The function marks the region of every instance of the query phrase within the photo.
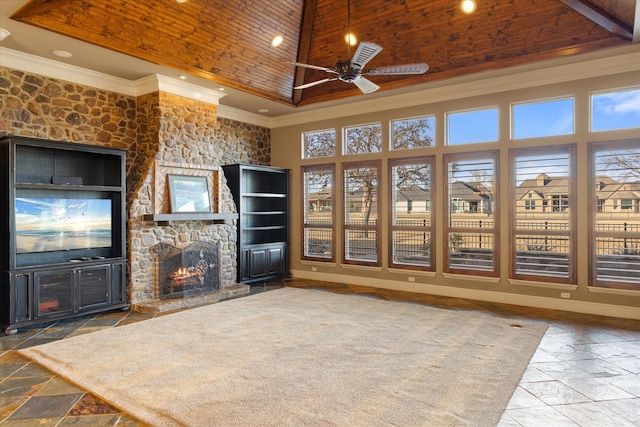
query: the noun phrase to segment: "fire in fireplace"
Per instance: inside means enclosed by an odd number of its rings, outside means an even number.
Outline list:
[[[186,247],[181,249],[169,244],[161,243],[155,246],[157,269],[157,283],[158,295],[160,299],[171,298],[179,298],[191,296],[220,289],[219,248],[216,243],[208,242],[196,242]]]

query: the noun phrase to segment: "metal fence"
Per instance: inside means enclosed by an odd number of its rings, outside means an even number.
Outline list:
[[[393,231],[393,259],[394,263],[412,265],[424,266],[428,267],[431,263],[431,235],[429,232],[409,231]]]

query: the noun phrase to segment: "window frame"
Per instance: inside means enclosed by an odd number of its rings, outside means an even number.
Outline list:
[[[381,225],[382,221],[381,214],[382,176],[382,161],[378,159],[379,160],[343,162],[341,166],[342,193],[341,202],[342,221],[341,226],[342,251],[341,258],[341,262],[346,265],[356,265],[380,267],[382,263],[382,246]],[[376,226],[364,225],[357,225],[347,224],[349,218],[346,212],[346,197],[348,189],[345,185],[346,175],[346,171],[352,169],[358,168],[375,168],[377,175],[377,181],[375,205],[377,214]],[[369,262],[362,260],[347,259],[347,248],[348,240],[346,236],[348,230],[370,230],[375,231],[376,235],[375,241],[376,247],[376,261]]]
[[[436,244],[435,227],[435,213],[433,208],[435,182],[435,166],[436,161],[434,155],[425,156],[407,157],[392,159],[388,160],[388,198],[389,202],[388,215],[388,262],[389,268],[393,268],[420,271],[435,271],[436,265],[436,259],[435,255],[437,250]],[[430,178],[431,184],[429,190],[429,227],[409,226],[399,226],[394,224],[394,213],[395,209],[392,202],[394,189],[392,179],[394,166],[398,166],[415,164],[421,161],[430,165],[431,169]],[[430,255],[429,266],[410,264],[396,263],[394,260],[394,231],[423,231],[427,229],[430,235]]]
[[[325,129],[310,131],[305,131],[301,132],[301,144],[302,160],[326,159],[331,158],[335,158],[338,152],[337,147],[337,132],[335,128],[329,128]],[[333,132],[334,136],[333,154],[327,156],[323,156],[307,157],[306,143],[305,140],[306,135],[313,134],[327,133],[328,132]]]
[[[502,112],[500,106],[494,106],[487,106],[470,109],[444,112],[444,146],[447,147],[476,146],[476,144],[485,144],[496,143],[500,141],[500,132],[501,124],[500,124]],[[450,143],[451,131],[450,118],[452,115],[485,111],[493,111],[495,110],[497,114],[496,121],[496,135],[495,139],[477,141],[465,142],[453,144]]]
[[[437,146],[436,130],[437,124],[437,118],[435,114],[428,114],[426,115],[416,116],[403,118],[393,119],[389,119],[389,151],[398,153],[409,152],[413,150],[431,149]],[[419,120],[422,119],[433,120],[433,129],[431,129],[431,134],[427,136],[432,138],[432,144],[422,147],[398,148],[394,148],[394,123],[399,122],[406,122],[410,121]]]
[[[515,148],[509,149],[509,194],[512,201],[509,205],[509,278],[534,282],[576,285],[576,273],[577,247],[576,243],[577,225],[577,164],[576,158],[577,148],[575,143],[569,144]],[[517,245],[515,241],[516,237],[520,232],[516,225],[517,221],[516,215],[517,211],[516,158],[521,155],[530,156],[537,154],[547,155],[556,153],[567,154],[569,159],[569,176],[567,183],[569,193],[566,198],[558,199],[567,202],[566,206],[563,204],[558,206],[567,209],[570,216],[567,222],[569,229],[567,233],[547,229],[545,233],[536,233],[529,230],[529,233],[538,234],[542,236],[567,236],[569,249],[568,260],[567,277],[563,277],[548,275],[538,275],[517,273]],[[547,206],[554,210],[555,206],[543,203],[543,208]]]
[[[374,155],[382,153],[384,149],[384,145],[383,126],[381,121],[374,121],[374,122],[352,125],[342,126],[342,148],[341,152],[342,156],[346,158],[354,156],[370,155]],[[380,144],[377,151],[357,152],[352,153],[348,152],[349,148],[349,140],[347,134],[348,129],[368,127],[372,127],[373,126],[378,126],[380,130]]]
[[[571,135],[575,135],[576,131],[576,101],[575,96],[560,96],[551,98],[531,100],[516,102],[511,103],[509,108],[510,116],[510,140],[517,141],[532,139],[555,138]],[[571,107],[572,119],[572,128],[570,133],[561,133],[557,134],[516,137],[515,108],[521,106],[549,103],[561,101],[566,101],[570,99],[572,103]]]
[[[336,176],[335,172],[336,168],[335,162],[323,164],[305,165],[301,166],[301,175],[302,179],[301,192],[301,214],[302,232],[300,237],[301,241],[301,260],[335,263],[337,246],[335,243],[336,239]],[[331,198],[332,202],[331,217],[331,224],[327,225],[319,224],[310,224],[306,222],[305,215],[306,203],[307,199],[306,194],[306,187],[304,177],[306,172],[313,172],[316,171],[329,171],[332,177]],[[306,231],[308,228],[321,229],[327,229],[331,230],[332,240],[332,251],[330,258],[309,256],[305,254],[306,248]]]
[[[443,155],[442,164],[444,189],[443,210],[444,225],[443,230],[443,269],[444,273],[496,277],[500,276],[500,197],[500,154],[499,150],[485,150],[461,153],[450,153]],[[458,161],[477,160],[483,158],[492,159],[494,164],[493,185],[491,204],[493,225],[491,229],[479,227],[464,228],[451,226],[450,203],[451,198],[449,188],[449,164]],[[450,267],[449,234],[459,232],[473,234],[493,234],[492,269],[466,269]]]
[[[618,127],[614,128],[602,129],[594,130],[594,99],[596,96],[603,95],[614,94],[623,92],[640,91],[640,86],[632,86],[630,87],[618,88],[612,89],[592,91],[589,92],[589,98],[588,105],[589,111],[588,118],[589,128],[589,132],[595,134],[600,134],[604,132],[612,132],[627,131],[635,129],[640,129],[640,124],[635,126],[625,127]]]
[[[640,143],[640,138],[616,140],[593,142],[589,143],[588,151],[589,161],[589,241],[590,252],[589,255],[589,287],[601,289],[605,288],[625,290],[640,291],[640,284],[620,281],[606,280],[598,280],[598,245],[597,241],[599,236],[610,237],[623,237],[636,239],[640,239],[640,231],[634,232],[626,230],[622,232],[597,231],[596,228],[598,221],[596,217],[598,213],[602,212],[601,200],[594,197],[595,190],[597,185],[596,178],[597,169],[596,156],[600,151],[639,149]]]

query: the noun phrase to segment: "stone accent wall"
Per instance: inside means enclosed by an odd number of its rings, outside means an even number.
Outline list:
[[[183,248],[196,241],[219,242],[221,263],[221,289],[236,283],[236,224],[214,224],[204,221],[187,221],[161,226],[144,220],[144,214],[167,213],[168,195],[161,184],[167,181],[165,171],[179,169],[181,174],[203,175],[206,170],[217,171],[222,164],[241,162],[259,164],[269,164],[269,131],[258,127],[217,118],[217,109],[214,105],[161,92],[140,97],[138,111],[140,125],[138,138],[139,144],[135,164],[142,172],[144,179],[133,195],[129,218],[131,234],[130,238],[131,248],[130,252],[132,300],[138,302],[156,298],[154,290],[154,279],[153,250],[160,242]],[[218,200],[214,204],[221,213],[238,212],[221,170]],[[158,191],[162,194],[158,201]]]
[[[136,110],[136,98],[85,86],[2,67],[0,71],[0,133],[6,133],[62,141],[74,142],[128,149],[135,143],[137,135]]]
[[[221,275],[221,287],[235,283],[236,224],[215,224],[205,221],[187,221],[166,226],[143,220],[144,214],[165,213],[166,203],[157,203],[155,184],[157,171],[173,168],[214,171],[219,170],[219,198],[216,202],[219,212],[237,212],[220,166],[224,164],[241,163],[269,165],[270,161],[270,129],[217,117],[217,106],[162,92],[133,97],[2,67],[0,71],[0,134],[10,134],[122,148],[127,151],[127,248],[129,263],[129,291],[131,304],[156,299],[152,248],[159,243],[167,243],[181,248],[200,240],[219,242],[222,256]]]

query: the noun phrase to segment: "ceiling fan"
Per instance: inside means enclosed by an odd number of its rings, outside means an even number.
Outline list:
[[[297,62],[289,62],[292,64],[300,67],[321,70],[338,76],[330,77],[316,81],[296,86],[292,89],[304,89],[324,83],[337,80],[354,84],[365,94],[374,92],[380,87],[363,76],[388,75],[397,75],[424,74],[428,69],[428,65],[424,63],[407,64],[375,68],[364,70],[365,65],[377,55],[383,48],[375,43],[369,42],[360,42],[353,57],[349,60],[341,61],[337,62],[334,68],[311,65]],[[347,37],[348,55],[350,54],[351,41],[350,20],[350,1],[347,1],[348,11],[348,33]]]

